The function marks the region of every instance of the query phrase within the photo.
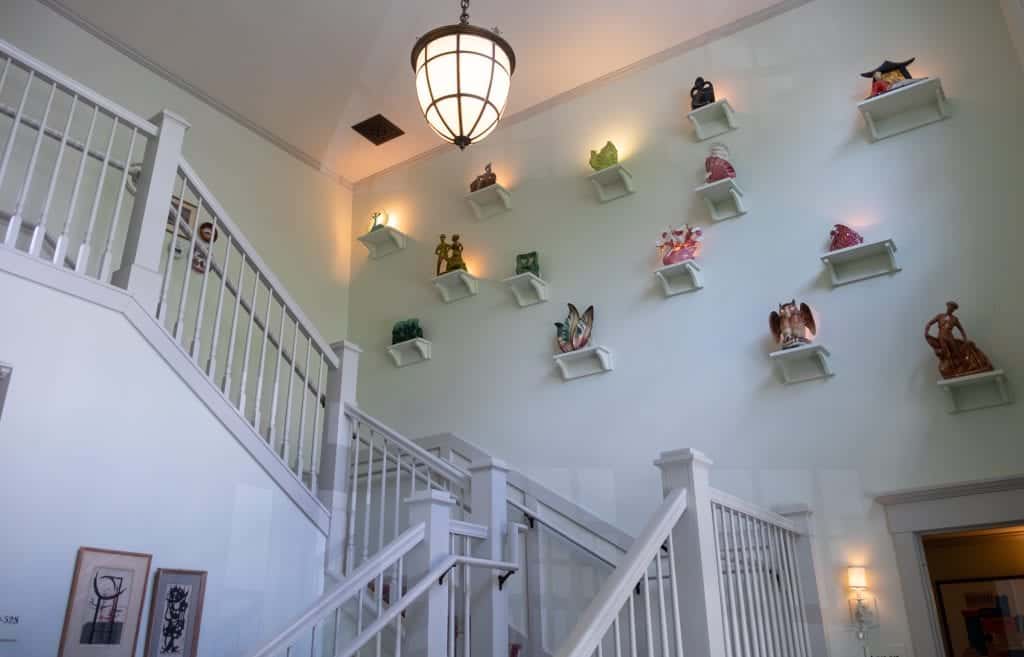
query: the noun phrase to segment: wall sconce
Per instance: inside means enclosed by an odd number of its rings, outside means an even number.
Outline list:
[[[877,613],[877,608],[873,599],[870,600],[864,596],[868,588],[867,577],[867,568],[860,566],[850,566],[847,570],[847,586],[854,592],[855,597],[849,601],[851,620],[856,629],[857,639],[862,642],[866,640],[866,630],[876,625]]]

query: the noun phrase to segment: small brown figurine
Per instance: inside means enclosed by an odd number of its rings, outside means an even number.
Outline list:
[[[815,320],[812,311],[806,303],[801,303],[798,307],[794,299],[789,302],[780,304],[777,312],[773,311],[770,316],[770,328],[773,335],[782,349],[787,349],[809,344],[817,331]]]
[[[467,270],[467,266],[462,257],[463,245],[460,241],[460,236],[457,234],[453,234],[448,258],[446,264],[446,273],[461,269],[462,270]]]
[[[446,241],[446,234],[441,234],[439,243],[435,250],[435,255],[437,256],[436,265],[436,270],[435,275],[440,276],[443,272],[443,265],[445,265],[448,259],[450,253],[451,247]]]
[[[492,164],[488,163],[484,169],[484,173],[476,177],[470,186],[471,192],[474,192],[492,185],[496,184],[497,180],[496,175],[492,170]]]
[[[949,301],[946,305],[946,312],[938,314],[927,323],[925,329],[925,339],[938,358],[940,375],[945,379],[953,378],[990,371],[994,369],[988,358],[972,341],[968,340],[966,333],[958,319],[954,314],[958,307],[957,302]],[[928,332],[933,325],[937,325],[937,335],[933,336]],[[961,337],[956,337],[955,331],[959,331]]]

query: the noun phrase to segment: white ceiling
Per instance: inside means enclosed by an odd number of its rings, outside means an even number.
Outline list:
[[[251,125],[349,181],[356,181],[438,146],[439,142],[419,112],[409,60],[410,50],[417,36],[438,25],[456,22],[460,10],[456,0],[78,0],[49,0],[106,33],[123,47],[136,52]],[[779,0],[649,0],[639,3],[622,0],[473,0],[470,22],[485,27],[499,27],[516,52],[517,63],[506,117],[669,48],[779,4]],[[350,126],[380,111],[407,134],[377,148],[351,130]]]

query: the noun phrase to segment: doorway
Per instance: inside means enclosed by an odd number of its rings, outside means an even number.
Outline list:
[[[935,602],[938,625],[941,631],[946,657],[984,656],[989,657],[1024,657],[1024,524],[962,531],[929,534],[922,536],[922,546]]]

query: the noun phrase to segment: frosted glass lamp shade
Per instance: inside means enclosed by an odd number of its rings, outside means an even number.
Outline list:
[[[495,129],[505,109],[515,65],[515,56],[509,44],[494,32],[467,24],[440,27],[421,37],[414,46],[411,59],[416,81],[417,96],[422,111],[429,125],[441,138],[462,148],[483,139]]]
[[[866,568],[862,567],[850,566],[852,567],[848,567],[848,588],[856,590],[863,590],[868,588],[867,583]]]

